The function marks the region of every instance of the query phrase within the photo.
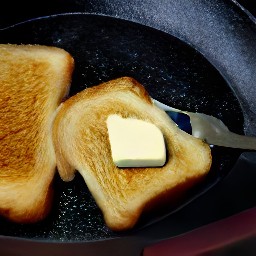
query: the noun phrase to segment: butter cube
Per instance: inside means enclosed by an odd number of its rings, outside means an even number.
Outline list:
[[[121,116],[114,114],[116,115],[110,115],[107,120],[107,125],[109,138],[111,149],[112,157],[114,162],[116,166],[121,167],[160,167],[164,165],[166,161],[166,151],[164,139],[163,135],[160,129],[155,125],[149,122],[137,119],[131,118],[122,118]]]

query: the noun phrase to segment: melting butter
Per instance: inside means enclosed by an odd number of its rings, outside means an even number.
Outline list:
[[[115,114],[111,115],[107,118],[107,125],[110,144],[111,148],[112,158],[116,166],[121,167],[160,167],[164,165],[166,161],[166,150],[165,146],[164,137],[160,129],[155,125],[149,122],[137,119],[131,118],[123,118],[120,116]]]

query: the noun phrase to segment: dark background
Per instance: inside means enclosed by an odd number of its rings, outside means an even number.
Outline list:
[[[52,14],[56,14],[66,12],[84,12],[88,11],[97,5],[97,0],[93,1],[75,0],[50,0],[38,1],[24,0],[22,1],[5,1],[4,6],[1,6],[0,11],[0,27],[3,27],[33,18]],[[256,17],[256,0],[237,0],[238,4],[239,3],[252,14]]]

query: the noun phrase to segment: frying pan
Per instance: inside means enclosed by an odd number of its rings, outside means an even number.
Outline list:
[[[115,1],[85,1],[67,2],[65,6],[58,0],[47,15],[6,27],[0,31],[0,43],[37,43],[62,47],[69,51],[77,62],[71,89],[70,96],[85,88],[116,77],[126,75],[132,76],[142,83],[153,97],[167,104],[183,109],[211,114],[223,120],[232,131],[256,136],[256,72],[255,55],[256,29],[254,18],[233,2],[220,0],[210,1],[158,1],[133,1],[125,2]],[[143,216],[133,231],[124,233],[113,233],[105,225],[101,214],[79,174],[71,183],[62,183],[57,174],[55,179],[56,195],[56,202],[51,215],[41,223],[30,225],[17,225],[0,219],[0,250],[2,255],[86,255],[139,255],[146,246],[161,240],[171,238],[207,224],[250,208],[256,205],[255,188],[253,181],[256,177],[255,153],[213,146],[213,166],[207,180],[189,192],[185,200],[160,212]]]

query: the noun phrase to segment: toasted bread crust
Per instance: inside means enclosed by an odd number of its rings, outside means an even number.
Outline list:
[[[58,171],[63,180],[68,181],[74,177],[75,170],[79,171],[103,213],[106,223],[111,229],[120,231],[130,229],[136,224],[143,211],[153,207],[159,202],[182,193],[201,180],[209,172],[212,160],[209,145],[179,129],[172,121],[164,111],[154,106],[149,95],[142,85],[130,77],[122,77],[87,89],[70,98],[60,106],[53,127],[53,137],[57,158]],[[167,150],[167,162],[162,168],[117,168],[112,159],[107,129],[106,120],[110,114],[118,114],[124,118],[129,117],[140,119],[153,123],[160,128],[165,138]]]
[[[55,114],[56,109],[67,94],[71,83],[71,78],[74,66],[74,61],[71,55],[64,50],[54,47],[35,45],[16,45],[2,44],[0,47],[0,67],[1,71],[0,76],[0,180],[0,214],[13,221],[24,223],[29,222],[35,222],[45,218],[51,208],[52,198],[52,182],[56,169],[56,160],[51,135],[52,124]]]

